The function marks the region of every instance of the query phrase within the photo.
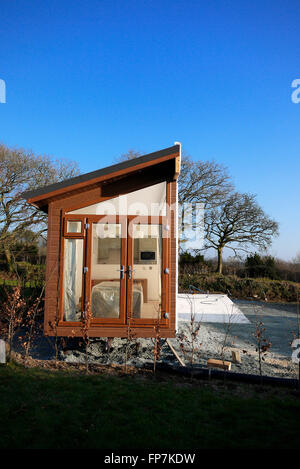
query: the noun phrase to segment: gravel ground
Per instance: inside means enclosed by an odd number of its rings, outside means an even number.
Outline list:
[[[253,374],[259,374],[258,354],[256,350],[255,325],[257,321],[263,321],[265,330],[264,336],[271,341],[272,345],[265,355],[262,364],[262,374],[269,376],[296,378],[298,371],[298,365],[292,362],[291,357],[292,352],[291,343],[297,330],[297,312],[296,305],[284,304],[271,304],[260,302],[252,302],[241,300],[234,300],[236,304],[249,320],[250,324],[243,324],[201,323],[194,345],[194,363],[206,366],[207,360],[211,358],[232,360],[231,350],[239,350],[241,354],[241,364],[232,363],[232,371]],[[127,364],[141,367],[146,363],[152,363],[154,339],[136,339],[128,344],[126,339],[114,338],[108,349],[107,339],[92,339],[89,348],[89,363],[118,364],[124,364],[127,349]],[[179,323],[178,337],[170,341],[179,355],[188,365],[191,361],[191,324],[184,322]],[[45,338],[41,332],[36,339],[31,354],[33,358],[48,360],[54,358],[54,338]],[[69,363],[85,363],[85,353],[75,338],[68,342],[68,347],[60,351],[60,359]],[[175,366],[179,363],[164,339],[161,339],[161,361]]]
[[[232,360],[232,350],[239,350],[241,354],[241,364],[232,363],[232,371],[253,374],[259,374],[259,365],[255,329],[256,323],[262,321],[265,329],[264,336],[273,344],[265,355],[262,364],[262,371],[263,375],[293,378],[297,377],[298,367],[291,359],[292,350],[291,343],[297,330],[297,312],[296,305],[282,304],[271,304],[260,302],[252,302],[241,300],[234,300],[236,304],[249,320],[250,324],[242,324],[202,323],[194,343],[194,363],[206,365],[208,358]],[[110,350],[106,351],[107,341],[99,339],[91,343],[89,353],[89,361],[97,363],[124,363],[127,344],[125,339],[115,338],[112,343]],[[137,366],[143,366],[145,362],[153,362],[153,339],[138,339],[131,342],[128,348],[128,363]],[[183,322],[179,323],[178,338],[171,340],[173,346],[179,355],[187,364],[191,363],[192,356],[191,343],[191,324]],[[162,339],[161,361],[166,363],[177,364],[177,360],[166,342]],[[79,350],[62,352],[62,359],[68,362],[85,361],[85,355]],[[197,322],[193,327],[197,327]]]
[[[201,326],[198,336],[195,342],[194,353],[194,363],[201,364],[205,366],[209,358],[225,359],[231,361],[232,357],[231,350],[241,350],[241,364],[232,363],[231,371],[253,374],[259,374],[259,369],[258,354],[255,349],[255,344],[248,341],[241,340],[237,337],[215,329],[215,325],[206,324]],[[127,363],[135,366],[142,367],[146,363],[153,362],[153,341],[150,339],[137,339],[131,342],[128,347],[126,340],[115,338],[111,345],[110,350],[106,350],[107,343],[105,339],[98,339],[91,342],[89,349],[89,359],[90,363],[117,364],[125,364],[125,359],[126,349],[128,349],[128,356]],[[295,378],[297,375],[297,366],[292,363],[291,359],[279,354],[269,351],[265,356],[262,366],[263,375]],[[179,330],[179,334],[185,336],[184,339],[172,339],[172,344],[179,355],[187,365],[191,363],[192,356],[191,343],[191,335],[189,325],[185,324],[181,324]],[[85,354],[80,348],[74,349],[61,352],[61,359],[70,363],[85,363]],[[161,357],[160,361],[174,365],[179,364],[176,358],[165,341],[161,339]]]

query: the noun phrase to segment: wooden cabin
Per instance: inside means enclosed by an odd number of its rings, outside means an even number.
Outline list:
[[[127,337],[129,327],[134,337],[152,337],[156,335],[155,328],[159,323],[161,337],[174,337],[176,328],[177,263],[177,180],[180,170],[180,143],[168,148],[54,184],[23,194],[24,198],[31,204],[48,213],[48,221],[44,329],[45,335],[72,336],[82,336],[82,318],[91,313],[89,337]]]

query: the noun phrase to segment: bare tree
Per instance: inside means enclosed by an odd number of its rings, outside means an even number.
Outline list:
[[[10,272],[13,270],[13,259],[11,253],[11,244],[27,230],[31,229],[37,236],[46,231],[46,226],[47,214],[26,203],[22,197],[22,193],[27,191],[72,177],[78,174],[78,169],[76,163],[59,160],[52,160],[50,157],[42,155],[35,155],[30,151],[26,151],[22,149],[12,149],[0,143],[0,240]]]
[[[300,250],[296,255],[292,262],[296,265],[300,265]]]
[[[265,356],[266,354],[272,346],[272,343],[266,335],[266,329],[263,320],[263,310],[258,311],[254,306],[255,316],[255,328],[254,337],[256,341],[256,351],[258,352],[259,372],[261,379],[262,377],[262,362],[265,361]]]
[[[212,248],[216,250],[218,255],[217,273],[222,273],[223,260],[222,260],[224,247],[230,248],[236,254],[243,251],[248,253],[250,246],[256,246],[260,249],[264,249],[271,244],[273,236],[278,235],[278,223],[266,215],[262,208],[258,204],[255,199],[255,195],[243,193],[235,192],[228,195],[222,204],[206,212],[205,216],[206,238],[207,242],[205,248]]]
[[[120,155],[120,156],[114,159],[118,162],[120,162],[130,160],[137,158],[143,155],[143,154],[138,151],[133,149],[129,149],[126,153]]]
[[[213,161],[200,161],[202,160],[193,161],[189,155],[183,154],[181,162],[181,172],[178,181],[178,198],[180,204],[195,202],[203,203],[205,209],[212,207],[217,206],[232,189],[232,183],[225,167]]]

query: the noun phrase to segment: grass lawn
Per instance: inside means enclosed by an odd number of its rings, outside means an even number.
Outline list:
[[[300,448],[300,397],[291,391],[275,390],[267,392],[244,385],[242,393],[219,385],[199,383],[191,384],[186,380],[156,379],[138,376],[83,375],[75,371],[54,371],[35,368],[30,369],[11,363],[6,366],[0,366],[0,448],[85,448],[122,449],[171,449],[234,448]]]

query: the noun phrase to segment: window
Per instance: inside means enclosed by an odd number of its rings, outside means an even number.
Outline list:
[[[91,310],[93,318],[120,318],[120,293],[121,287],[120,282],[121,246],[121,224],[113,223],[106,223],[102,224],[92,223],[92,248],[91,271]]]
[[[83,217],[80,221],[80,219],[72,218],[69,217],[65,219],[64,226],[64,235],[67,236],[74,237],[78,237],[78,235],[83,235],[84,233],[84,222]]]
[[[83,262],[83,239],[64,239],[64,266],[63,283],[64,287],[63,294],[63,321],[81,321],[82,303],[82,284]]]
[[[68,212],[71,215],[100,215],[104,214],[109,215],[121,215],[125,216],[129,215],[152,216],[166,216],[166,181],[158,184],[107,200]]]
[[[162,301],[162,229],[161,225],[155,224],[133,224],[133,253],[134,257],[133,262],[133,290],[132,294],[133,318],[146,319],[156,319],[161,315]]]
[[[81,233],[82,229],[81,226],[82,222],[80,221],[74,221],[68,220],[67,223],[67,232],[70,233]]]

